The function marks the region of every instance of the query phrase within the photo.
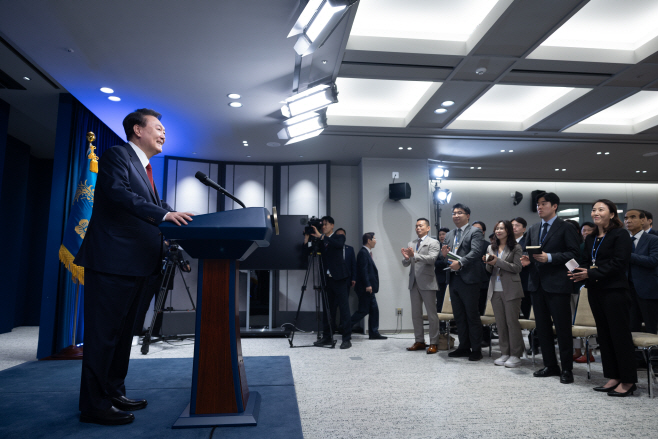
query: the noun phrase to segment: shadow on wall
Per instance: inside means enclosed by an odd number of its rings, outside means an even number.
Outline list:
[[[386,198],[379,204],[382,214],[382,226],[386,236],[386,244],[394,253],[398,259],[403,258],[399,250],[407,245],[414,229],[415,221],[419,216],[409,211],[403,202],[390,200]]]

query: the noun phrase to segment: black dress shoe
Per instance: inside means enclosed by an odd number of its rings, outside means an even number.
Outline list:
[[[322,338],[322,339],[313,343],[314,346],[319,346],[332,345],[333,343],[333,339],[329,338]]]
[[[130,399],[125,396],[111,398],[113,406],[123,411],[132,411],[144,409],[147,405],[147,401],[143,399],[138,400]]]
[[[345,340],[341,342],[340,349],[347,349],[351,348],[352,345],[350,340]]]
[[[541,377],[560,376],[561,372],[559,366],[554,366],[550,367],[545,367],[533,373],[534,378],[535,377]]]
[[[369,336],[369,339],[374,340],[383,340],[389,338],[387,337],[382,335],[378,333]]]
[[[476,350],[478,351],[473,351],[469,356],[469,361],[478,361],[482,359],[483,357],[481,350]]]
[[[599,392],[606,392],[606,393],[614,390],[617,386],[615,385],[616,386],[608,387],[601,386],[597,387],[594,387],[593,390]]]
[[[574,382],[573,374],[572,371],[565,370],[561,372],[560,378],[560,382],[564,384],[569,384]]]
[[[82,412],[80,415],[80,422],[100,424],[101,425],[119,425],[131,423],[134,419],[134,415],[131,413],[127,413],[112,406],[108,409],[104,411],[98,411]]]
[[[608,392],[608,396],[617,397],[624,397],[633,395],[634,391],[638,389],[637,388],[636,384],[633,384],[631,388],[625,392],[618,392],[614,390],[614,389]]]
[[[453,351],[449,353],[448,352],[448,357],[454,357],[452,358],[463,357],[470,357],[471,353],[470,349],[457,349]]]

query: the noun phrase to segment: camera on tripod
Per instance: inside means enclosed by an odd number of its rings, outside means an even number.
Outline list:
[[[312,235],[315,233],[314,226],[321,234],[322,232],[323,224],[323,220],[314,216],[307,220],[304,230],[303,234],[309,236],[309,241],[314,241],[319,239]]]
[[[191,272],[191,268],[189,260],[185,260],[183,255],[182,250],[178,244],[173,243],[168,246],[167,253],[163,262],[163,270],[169,261],[175,265],[177,265],[181,271],[187,273]]]

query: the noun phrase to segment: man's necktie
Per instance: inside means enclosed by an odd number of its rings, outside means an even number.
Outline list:
[[[155,193],[155,189],[152,171],[152,168],[149,162],[146,167],[146,172],[152,187],[154,193]]]
[[[420,238],[417,242],[416,249],[417,252],[420,246],[421,241]]]
[[[460,244],[462,233],[461,227],[460,229],[457,229],[456,233],[455,244],[455,248],[458,248]]]
[[[540,245],[543,244],[545,238],[548,230],[549,224],[544,222],[542,232],[540,238]]]
[[[629,263],[628,276],[628,281],[632,283],[633,282],[632,277],[632,271],[631,266]],[[635,245],[636,245],[635,242],[637,239],[634,235],[632,238],[632,253],[634,253],[636,248]]]

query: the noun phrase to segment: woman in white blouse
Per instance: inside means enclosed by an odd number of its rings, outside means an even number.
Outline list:
[[[493,243],[488,247],[487,255],[482,258],[486,263],[486,270],[492,273],[490,280],[487,299],[491,301],[498,331],[501,356],[493,362],[496,366],[516,367],[521,364],[521,357],[524,351],[525,347],[519,322],[519,315],[521,303],[524,294],[519,273],[522,269],[521,259],[522,249],[514,238],[513,227],[510,221],[500,221],[495,225]]]

